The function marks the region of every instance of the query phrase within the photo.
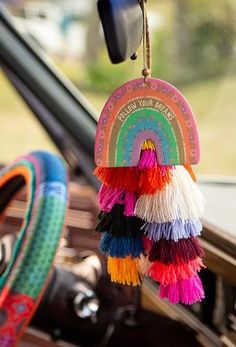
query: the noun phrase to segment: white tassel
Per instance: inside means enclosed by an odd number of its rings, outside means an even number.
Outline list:
[[[135,208],[135,215],[148,222],[162,223],[165,222],[171,222],[177,219],[189,220],[187,219],[195,220],[202,216],[204,210],[205,202],[202,194],[195,183],[192,179],[189,174],[183,166],[176,166],[172,173],[172,182],[166,186],[164,190],[151,195],[141,195],[137,201]]]

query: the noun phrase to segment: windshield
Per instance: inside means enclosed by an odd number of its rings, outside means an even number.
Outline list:
[[[236,2],[232,0],[221,0],[216,7],[213,0],[176,0],[161,1],[149,0],[148,5],[152,43],[152,76],[166,80],[179,88],[187,98],[194,112],[199,129],[201,145],[201,162],[196,168],[197,173],[204,175],[236,175],[236,149],[235,124],[236,100],[235,96],[236,74],[236,31],[235,27],[236,11]],[[100,113],[106,100],[113,90],[129,79],[140,77],[142,66],[142,50],[138,51],[138,58],[135,62],[130,60],[118,65],[112,65],[109,60],[104,41],[103,33],[97,14],[96,1],[60,1],[56,2],[46,1],[4,2],[13,15],[18,28],[26,35],[30,36],[67,76],[85,95]],[[38,147],[51,149],[52,145],[36,121],[30,116],[28,111],[1,73],[0,113],[1,137],[1,146],[0,161],[10,161],[16,154]]]

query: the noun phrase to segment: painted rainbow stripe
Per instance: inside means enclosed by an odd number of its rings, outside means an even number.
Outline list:
[[[115,91],[110,97],[104,107],[99,120],[97,130],[95,146],[95,162],[98,167],[132,167],[138,165],[142,143],[147,139],[152,140],[155,145],[159,165],[172,165],[195,164],[199,162],[200,155],[198,133],[193,113],[188,103],[184,97],[175,87],[164,81],[152,78],[148,80],[148,85],[144,86],[143,77],[126,83]]]

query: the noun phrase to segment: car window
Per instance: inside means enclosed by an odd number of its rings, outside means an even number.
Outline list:
[[[208,175],[236,175],[236,144],[235,127],[236,99],[235,95],[236,85],[236,29],[235,25],[236,17],[236,0],[222,0],[216,4],[215,0],[148,0],[148,6],[152,43],[152,73],[153,77],[164,79],[172,83],[182,91],[189,101],[194,111],[199,128],[201,144],[201,163],[195,168],[199,174]],[[137,61],[127,61],[118,65],[112,65],[109,60],[104,42],[103,34],[97,13],[96,1],[66,1],[52,2],[47,1],[41,2],[29,1],[22,4],[9,7],[14,16],[16,22],[27,31],[54,62],[87,97],[90,102],[100,111],[105,101],[114,89],[129,79],[139,77],[142,66],[142,53],[140,48]],[[46,20],[41,20],[35,17],[35,13],[44,13]],[[17,118],[13,108],[12,110],[13,117]],[[21,16],[23,11],[28,16]]]
[[[0,164],[3,164],[13,160],[17,157],[31,151],[42,149],[57,152],[56,148],[49,137],[39,123],[30,110],[10,83],[1,70],[0,73],[0,139],[1,137],[0,146]]]

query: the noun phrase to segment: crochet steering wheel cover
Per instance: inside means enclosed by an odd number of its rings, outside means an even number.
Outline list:
[[[12,180],[19,176],[23,177],[27,187],[28,202],[24,222],[14,246],[13,255],[12,259],[4,273],[0,278],[0,286],[1,290],[0,299],[0,344],[2,347],[11,346],[15,346],[27,326],[37,307],[43,294],[58,245],[60,238],[64,222],[67,204],[67,174],[63,163],[60,158],[52,154],[45,152],[34,152],[29,155],[23,156],[10,165],[3,169],[0,173],[0,190]]]

